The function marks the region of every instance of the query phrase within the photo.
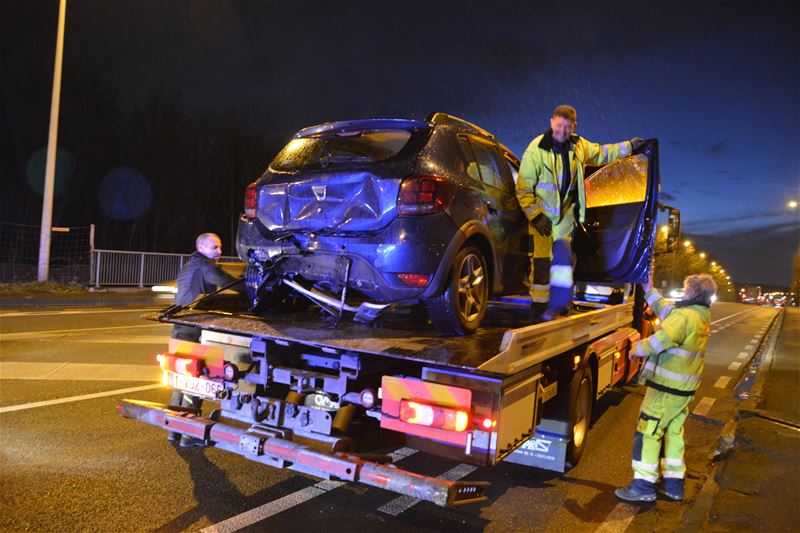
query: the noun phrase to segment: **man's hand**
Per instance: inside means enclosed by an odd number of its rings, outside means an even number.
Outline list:
[[[643,138],[637,137],[635,137],[629,140],[632,146],[632,150],[634,151],[636,150],[645,142]]]
[[[543,213],[539,213],[531,222],[534,227],[541,235],[546,236],[550,236],[552,232],[552,223]]]

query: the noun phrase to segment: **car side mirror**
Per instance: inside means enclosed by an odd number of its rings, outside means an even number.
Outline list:
[[[662,253],[668,253],[677,251],[680,241],[680,211],[675,208],[659,203],[657,208],[661,211],[668,211],[668,220],[665,227],[666,231],[666,249]]]

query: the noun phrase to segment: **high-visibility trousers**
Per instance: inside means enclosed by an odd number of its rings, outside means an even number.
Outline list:
[[[566,209],[565,215],[559,223],[554,225],[550,236],[542,235],[530,225],[529,230],[532,240],[531,268],[529,275],[529,291],[532,303],[550,303],[550,307],[565,309],[570,305],[572,296],[574,257],[572,253],[572,234],[575,226],[574,209]]]
[[[659,480],[659,471],[664,478],[684,479],[685,475],[684,448],[683,426],[688,414],[688,407],[694,396],[681,396],[664,392],[648,387],[641,406],[633,442],[632,465],[635,479],[641,479],[654,484]]]

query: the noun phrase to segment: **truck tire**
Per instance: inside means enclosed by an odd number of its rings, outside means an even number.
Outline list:
[[[573,374],[569,386],[569,394],[568,417],[570,428],[570,440],[567,448],[566,461],[574,467],[578,462],[585,448],[588,431],[591,425],[593,402],[593,383],[591,370],[585,366]]]
[[[428,300],[429,315],[434,328],[442,334],[460,336],[472,334],[477,330],[486,312],[489,288],[486,261],[481,251],[475,247],[467,246],[455,256],[446,285],[442,293]]]

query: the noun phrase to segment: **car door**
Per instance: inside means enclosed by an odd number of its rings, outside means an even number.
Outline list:
[[[574,237],[574,249],[576,256],[575,280],[580,281],[609,282],[643,282],[649,277],[655,231],[660,176],[658,162],[658,142],[654,138],[645,142],[633,155],[622,158],[598,169],[586,177],[586,219],[582,227],[578,225]]]
[[[520,237],[527,234],[526,220],[515,195],[513,177],[510,172],[506,158],[501,155],[496,144],[481,138],[470,136],[469,141],[475,155],[479,171],[485,190],[482,200],[486,208],[484,220],[492,235],[496,254],[496,279],[500,285],[495,284],[495,293],[506,293],[520,290],[526,277],[525,265],[527,257],[527,252]]]

